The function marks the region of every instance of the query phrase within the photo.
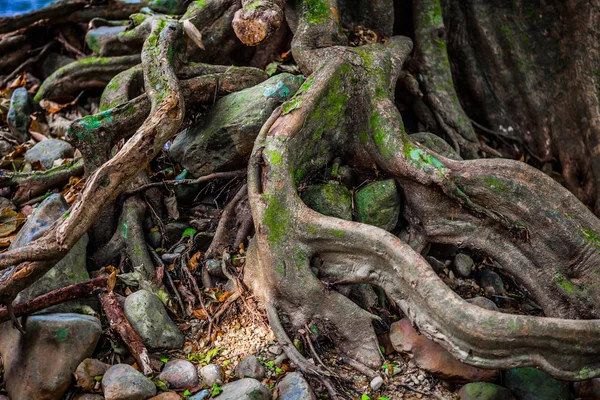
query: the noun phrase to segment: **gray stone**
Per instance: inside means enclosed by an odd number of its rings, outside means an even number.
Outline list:
[[[472,268],[474,264],[473,260],[467,255],[462,253],[458,253],[455,257],[454,262],[454,271],[459,277],[464,278],[468,278],[472,272]]]
[[[433,257],[429,256],[427,256],[426,259],[428,263],[429,263],[436,273],[438,273],[445,269],[445,264],[437,259]]]
[[[124,313],[134,329],[140,336],[144,344],[153,349],[178,349],[184,346],[184,336],[169,317],[163,304],[157,296],[146,290],[140,290],[126,297],[124,305]]]
[[[507,388],[511,390],[516,399],[521,400],[543,400],[547,399],[560,400],[568,400],[570,397],[569,383],[556,380],[549,375],[533,367],[526,367],[508,370],[504,372],[504,383]]]
[[[218,365],[214,364],[208,364],[200,369],[200,374],[202,378],[203,383],[211,388],[216,382],[219,385],[223,383],[223,375],[221,369]]]
[[[356,184],[356,175],[351,167],[343,165],[338,168],[337,175],[338,178],[343,185],[349,188],[353,188]]]
[[[352,220],[352,199],[350,191],[345,186],[335,183],[310,185],[302,194],[302,199],[307,206],[321,214],[347,220]]]
[[[390,179],[391,180],[377,181],[369,184],[355,192],[355,217],[357,221],[379,227],[390,232],[396,225],[398,221],[400,213],[400,197],[394,180]]]
[[[157,388],[153,382],[129,365],[125,364],[116,364],[107,370],[102,379],[102,384],[105,400],[144,400],[156,395]]]
[[[226,278],[225,274],[223,272],[221,261],[216,259],[210,259],[206,260],[205,265],[207,272],[212,276],[213,276],[224,279]]]
[[[156,231],[152,231],[147,234],[147,237],[148,243],[151,247],[156,249],[157,248],[161,247],[162,241],[162,234],[157,229]]]
[[[158,378],[167,382],[170,389],[183,389],[181,390],[192,388],[198,385],[199,381],[197,369],[192,363],[186,360],[177,359],[167,362]]]
[[[271,394],[268,388],[260,382],[254,379],[249,378],[245,378],[227,384],[222,387],[222,392],[217,399],[222,400],[271,400]]]
[[[506,292],[502,278],[496,273],[492,271],[488,270],[482,270],[477,273],[475,277],[478,285],[484,289],[485,294],[489,296],[494,295],[501,295]]]
[[[32,107],[28,92],[23,86],[14,90],[11,97],[9,111],[7,115],[7,123],[13,138],[20,143],[26,141],[29,137],[28,129],[31,123],[31,119],[30,114],[33,112]]]
[[[81,393],[76,395],[73,398],[73,400],[104,400],[104,396],[97,394],[85,393]]]
[[[26,152],[25,157],[25,161],[31,164],[37,161],[41,162],[42,166],[47,170],[51,169],[55,160],[68,158],[72,158],[74,154],[73,147],[68,142],[57,139],[48,139],[39,142]]]
[[[212,172],[243,167],[251,152],[256,137],[261,128],[276,107],[292,96],[298,89],[303,81],[302,77],[285,73],[277,75],[258,85],[226,96],[219,100],[208,112],[200,124],[183,131],[177,136],[169,150],[170,158],[178,162],[194,176],[202,176]]]
[[[115,56],[131,54],[132,52],[132,48],[120,42],[118,38],[118,34],[126,30],[127,26],[102,26],[88,31],[85,37],[85,41],[90,49],[101,57],[110,56]]]
[[[419,132],[410,135],[410,137],[414,139],[419,143],[431,150],[445,157],[455,160],[462,160],[459,154],[444,140],[438,136],[432,133],[428,132]]]
[[[86,248],[88,241],[88,237],[86,233],[73,247],[61,261],[33,284],[21,292],[15,300],[19,303],[23,302],[51,291],[90,279],[86,266]],[[50,226],[68,210],[68,206],[61,194],[52,194],[39,205],[21,229],[11,244],[10,249],[22,247],[30,242],[39,238]],[[67,302],[45,309],[44,312],[70,312],[87,313],[90,307],[97,308],[96,296],[85,299],[80,299]]]
[[[491,300],[487,298],[479,296],[476,297],[471,299],[465,300],[469,303],[492,311],[499,311],[499,309],[495,303]]]
[[[290,372],[277,384],[279,395],[278,400],[316,400],[316,397],[312,389],[308,383],[299,372]]]
[[[148,400],[181,400],[181,398],[177,393],[173,392],[166,392],[158,394],[158,395],[151,398]]]
[[[380,376],[377,376],[371,380],[370,385],[371,389],[375,391],[379,390],[383,385],[384,381],[383,380]]]
[[[91,356],[102,332],[101,322],[95,317],[76,314],[46,314],[30,316],[25,320],[24,325],[26,335],[21,335],[9,322],[0,325],[0,351],[2,355],[5,369],[4,376],[7,391],[12,399],[29,400],[60,400],[71,383],[72,375],[81,361]]]
[[[175,221],[168,223],[164,226],[164,239],[167,244],[171,245],[177,243],[181,239],[183,232],[187,229],[192,227],[186,223]]]
[[[239,362],[235,369],[236,375],[241,378],[252,378],[256,379],[261,380],[265,377],[265,369],[256,356],[252,355],[248,355],[243,359]]]
[[[188,398],[188,400],[201,400],[208,399],[210,396],[210,392],[207,390],[201,390],[201,391]]]
[[[464,385],[459,391],[458,394],[461,400],[516,400],[509,389],[487,382],[476,382]]]

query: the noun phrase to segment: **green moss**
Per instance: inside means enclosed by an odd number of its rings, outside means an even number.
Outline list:
[[[566,292],[570,294],[576,294],[580,292],[580,289],[564,276],[560,275],[554,278],[554,282]]]
[[[508,187],[507,183],[500,179],[495,177],[487,177],[482,179],[482,184],[484,187],[497,193],[501,193],[505,192],[509,188]]]
[[[282,199],[277,195],[265,195],[264,197],[267,203],[262,223],[268,230],[267,241],[272,244],[277,244],[284,238],[291,229],[291,216]]]
[[[250,11],[259,7],[264,4],[263,3],[263,2],[259,0],[258,1],[254,1],[254,2],[244,7],[245,12],[246,11]]]
[[[325,215],[347,220],[352,220],[352,200],[350,191],[342,185],[333,183],[312,185],[307,188],[302,195],[302,199],[307,206],[320,213]]]
[[[330,230],[330,232],[331,234],[337,237],[344,237],[344,231],[340,229],[334,229]]]
[[[268,157],[269,159],[269,163],[273,165],[280,165],[282,162],[283,158],[280,152],[276,150],[269,150],[265,151],[265,153]]]
[[[582,228],[581,231],[585,240],[589,243],[594,245],[597,249],[600,249],[600,236],[598,233],[591,229],[587,228]]]
[[[308,23],[313,24],[322,24],[326,22],[331,18],[331,14],[330,10],[325,1],[321,0],[305,0],[301,3],[303,3],[304,14]]]
[[[287,114],[292,111],[302,106],[302,99],[300,98],[293,98],[292,100],[285,102],[282,106],[282,111],[283,115]]]

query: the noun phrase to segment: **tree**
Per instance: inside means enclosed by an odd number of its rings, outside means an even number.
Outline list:
[[[190,60],[200,45],[205,48],[199,57],[220,57],[236,63],[241,42],[249,46],[281,40],[286,20],[293,33],[291,48],[294,60],[307,79],[296,94],[273,113],[257,135],[248,164],[248,197],[255,229],[247,260],[245,281],[264,302],[271,327],[288,355],[300,368],[327,381],[327,372],[307,362],[294,346],[289,336],[312,320],[351,358],[374,369],[381,361],[370,314],[334,289],[340,284],[365,283],[382,288],[421,331],[466,363],[490,369],[534,365],[560,379],[579,380],[599,376],[600,222],[586,205],[597,211],[598,65],[598,3],[569,1],[558,4],[513,2],[416,0],[412,2],[331,0],[257,1],[204,0],[192,2],[183,17],[133,14],[130,29],[119,36],[124,43],[141,46],[141,67],[129,68],[137,62],[115,57],[88,71],[107,71],[106,65],[118,65],[120,89],[108,86],[102,98],[107,110],[74,122],[68,135],[86,159],[87,185],[67,215],[30,246],[0,254],[0,266],[16,268],[0,281],[0,301],[9,306],[17,294],[53,266],[84,233],[92,229],[100,242],[110,236],[97,225],[99,216],[127,190],[145,183],[138,173],[181,128],[186,108],[206,100],[207,93],[228,93],[260,82],[260,72],[202,64],[182,64],[187,34]],[[331,164],[338,156],[358,171],[370,171],[394,179],[402,190],[408,243],[379,228],[325,216],[307,208],[298,195],[298,187]],[[547,318],[504,314],[469,305],[442,283],[419,252],[429,243],[452,244],[483,252],[523,283],[543,309]],[[398,99],[426,129],[447,141],[463,158],[419,143],[405,130]],[[83,87],[85,62],[79,62],[45,80],[36,98],[44,98],[67,79],[76,87]],[[544,173],[523,162],[502,159],[493,147],[525,149],[539,168],[562,168],[565,184],[576,196]],[[380,39],[359,47],[350,46],[342,28],[370,27]],[[142,75],[145,95],[130,99],[125,89]],[[133,207],[130,217],[139,223],[143,210],[128,196],[121,218]],[[176,3],[176,9],[164,9],[154,0],[157,10],[182,14],[184,2]],[[112,146],[123,137],[128,142],[110,159]],[[403,25],[394,29],[393,9]],[[392,36],[399,31],[412,37]]]

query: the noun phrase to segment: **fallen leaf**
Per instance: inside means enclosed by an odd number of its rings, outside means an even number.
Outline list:
[[[0,210],[0,237],[5,237],[11,234],[17,230],[23,222],[27,219],[24,215],[13,210],[9,208],[4,208]]]
[[[201,256],[201,252],[196,252],[190,259],[188,265],[188,269],[193,272],[197,267],[199,264],[199,257]]]

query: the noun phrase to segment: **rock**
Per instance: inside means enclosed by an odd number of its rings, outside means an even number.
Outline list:
[[[429,263],[436,273],[438,273],[440,272],[446,267],[444,263],[433,257],[429,256],[427,256],[426,259],[428,263]]]
[[[201,391],[188,398],[188,400],[201,400],[208,399],[210,396],[210,392],[207,390],[201,390]]]
[[[45,59],[42,67],[45,77],[49,76],[57,70],[62,67],[76,61],[75,59],[61,55],[57,53],[50,53]]]
[[[275,356],[280,355],[283,351],[280,345],[273,345],[268,347],[268,352]]]
[[[162,243],[162,235],[159,230],[155,230],[155,231],[148,232],[147,236],[146,236],[148,243],[151,247],[155,249],[161,247]]]
[[[25,157],[25,161],[31,164],[37,161],[41,162],[42,166],[47,170],[51,169],[55,160],[68,158],[72,158],[74,154],[73,147],[68,142],[57,139],[49,139],[39,142],[26,152]]]
[[[243,378],[253,378],[258,380],[262,380],[265,376],[265,369],[256,356],[252,355],[248,355],[243,359],[239,362],[235,369],[235,373],[238,377]]]
[[[81,393],[76,395],[73,398],[73,400],[104,400],[104,396],[97,394],[85,393]]]
[[[579,382],[575,382],[574,386],[577,394],[577,398],[579,398],[582,400],[595,400],[600,399],[600,378],[595,378],[588,380]]]
[[[192,388],[198,385],[199,381],[197,369],[192,363],[186,360],[178,359],[167,362],[159,376],[159,379],[167,382],[170,389],[183,389],[181,390]]]
[[[0,400],[10,400],[9,397],[2,395],[0,395]]]
[[[458,394],[461,400],[516,400],[509,389],[487,382],[476,382],[464,385],[458,392]]]
[[[14,147],[11,143],[5,140],[0,140],[0,156],[4,156],[6,155],[12,151]],[[10,188],[5,188],[8,189]]]
[[[467,278],[470,276],[474,262],[467,254],[460,253],[455,256],[454,263],[454,271],[459,277],[463,278]]]
[[[478,272],[475,276],[475,278],[479,286],[483,288],[485,293],[489,296],[496,295],[501,295],[505,293],[505,289],[504,284],[501,277],[496,273],[492,271],[488,270],[483,270]]]
[[[416,332],[411,323],[408,319],[403,319],[392,324],[390,332],[390,340],[396,351],[403,352],[407,352],[412,354],[414,363],[420,368],[430,372],[433,375],[442,379],[460,382],[485,381],[491,381],[495,379],[499,371],[479,369],[463,363],[457,360],[446,350],[435,342]]]
[[[362,308],[366,310],[377,305],[378,299],[377,294],[371,285],[367,284],[350,284],[351,289],[348,297],[354,302]]]
[[[220,385],[224,382],[223,375],[221,369],[218,365],[212,364],[208,364],[200,369],[200,374],[202,378],[203,383],[210,387],[211,387],[216,383]]]
[[[391,180],[377,181],[369,184],[355,192],[355,217],[357,221],[379,227],[390,232],[397,224],[400,213],[400,197],[396,187],[395,180]]]
[[[227,384],[221,387],[222,391],[218,398],[220,400],[271,400],[271,394],[268,388],[257,380],[249,378],[245,378]]]
[[[275,108],[293,95],[302,83],[303,77],[284,73],[274,76],[262,83],[253,87],[227,95],[221,99],[211,108],[199,124],[183,131],[177,136],[169,150],[169,154],[174,161],[178,162],[194,176],[203,176],[214,171],[228,170],[244,167],[253,147],[256,136]]]
[[[338,168],[337,175],[338,178],[343,185],[349,188],[353,188],[356,184],[356,175],[353,170],[350,166],[343,165]]]
[[[139,290],[126,298],[124,305],[124,313],[134,329],[140,336],[144,344],[153,349],[178,349],[184,346],[184,336],[169,317],[163,304],[157,296],[146,290]]]
[[[316,400],[316,397],[312,389],[308,383],[299,372],[292,372],[287,374],[278,384],[277,386],[279,394],[278,400]]]
[[[90,279],[86,266],[86,250],[88,239],[87,233],[79,240],[61,261],[33,284],[21,292],[17,297],[16,302],[21,303],[50,291],[85,281]],[[52,223],[63,215],[69,208],[63,197],[59,194],[52,194],[45,199],[28,219],[17,235],[9,248],[13,249],[21,247],[38,238],[49,228]],[[80,299],[67,302],[45,309],[44,312],[69,312],[88,313],[90,307],[97,308],[97,301],[95,296],[84,299]]]
[[[125,31],[127,27],[125,26],[102,26],[88,31],[85,37],[85,41],[90,49],[95,53],[102,57],[109,56],[114,56],[127,55],[132,53],[132,48],[120,42],[118,38],[118,34]]]
[[[104,394],[105,400],[144,400],[156,395],[157,388],[153,382],[131,366],[126,364],[116,364],[107,370],[102,379],[102,387]]]
[[[102,332],[101,322],[95,317],[76,314],[47,314],[43,315],[34,315],[27,318],[24,323],[26,335],[22,335],[12,327],[10,322],[2,324],[0,328],[0,354],[2,354],[4,365],[4,378],[8,394],[13,399],[60,400],[71,383],[73,373],[81,362],[91,356]]]
[[[176,1],[168,0],[150,0],[148,3],[148,7],[153,11],[165,14],[171,14],[178,15],[183,14],[186,9],[187,2]]]
[[[384,382],[382,378],[379,376],[377,376],[371,380],[370,385],[370,386],[373,391],[377,391],[378,390],[382,387]]]
[[[164,238],[167,244],[171,245],[177,243],[181,238],[186,229],[191,228],[191,226],[187,224],[182,222],[175,221],[168,223],[164,226]]]
[[[148,400],[181,400],[181,398],[177,393],[173,392],[165,392],[151,398]]]
[[[508,370],[504,372],[504,383],[507,388],[511,390],[516,399],[521,400],[540,400],[544,399],[563,400],[568,400],[570,397],[569,383],[556,380],[549,375],[533,367],[526,367]]]
[[[499,309],[495,303],[491,300],[487,298],[479,296],[474,298],[466,300],[468,303],[493,311],[499,311]]]
[[[336,183],[310,185],[302,194],[302,199],[307,206],[323,215],[330,216],[346,220],[352,220],[352,200],[350,191],[346,187]]]
[[[79,364],[74,373],[77,384],[76,385],[84,390],[91,391],[94,387],[96,383],[95,377],[104,375],[106,371],[110,366],[104,363],[97,359],[87,358]]]
[[[205,263],[205,267],[208,273],[212,276],[223,279],[227,278],[223,272],[221,261],[216,259],[208,259]]]
[[[455,160],[462,160],[459,154],[444,140],[438,136],[432,133],[428,132],[419,132],[410,135],[410,137],[414,139],[419,143],[431,150],[445,157]]]
[[[29,136],[28,130],[31,123],[31,119],[30,115],[33,111],[28,92],[24,87],[19,87],[13,91],[10,102],[10,107],[7,116],[7,123],[13,139],[20,143],[28,140]]]

